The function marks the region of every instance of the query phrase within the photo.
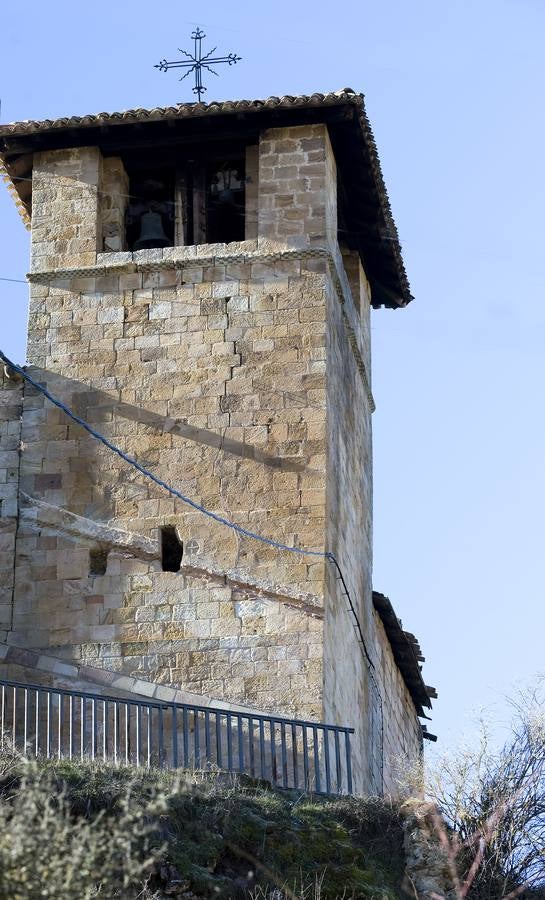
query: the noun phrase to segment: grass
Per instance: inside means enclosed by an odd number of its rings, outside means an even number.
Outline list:
[[[382,801],[350,798],[322,799],[293,792],[281,792],[264,783],[219,773],[172,773],[131,769],[87,762],[47,761],[32,764],[6,753],[0,759],[0,897],[35,899],[52,896],[57,900],[120,897],[253,898],[257,900],[359,898],[366,900],[392,900],[403,896],[400,887],[404,865],[401,822],[397,807]],[[56,893],[39,893],[45,876],[36,877],[36,893],[13,893],[14,887],[1,887],[16,854],[18,867],[51,870],[51,853],[78,855],[74,833],[94,859],[86,892],[68,893],[61,858],[57,865]],[[48,807],[49,826],[40,838],[40,819],[26,814],[33,792],[39,794],[37,810]],[[58,828],[58,841],[47,836]]]

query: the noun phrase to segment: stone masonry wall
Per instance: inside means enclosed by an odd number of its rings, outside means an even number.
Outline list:
[[[189,270],[160,275],[108,276],[108,291],[96,289],[104,280],[72,281],[71,288],[32,288],[31,317],[34,349],[40,340],[34,322],[41,320],[44,355],[33,359],[45,370],[37,373],[64,402],[138,460],[198,502],[244,527],[303,546],[322,546],[324,525],[324,445],[313,434],[324,413],[323,362],[315,357],[316,321],[325,314],[323,278],[290,263],[284,272],[281,266],[202,266],[196,259]],[[282,599],[254,600],[251,584],[261,578],[277,593],[320,593],[324,566],[315,560],[276,552],[210,521],[142,478],[30,391],[23,419],[24,452],[20,486],[30,496],[96,522],[106,522],[134,535],[155,535],[162,525],[175,525],[186,547],[193,548],[197,568],[214,572],[213,582],[161,571],[160,563],[111,552],[105,575],[90,575],[90,541],[35,530],[31,521],[22,525],[17,565],[17,595],[14,639],[32,647],[58,647],[128,673],[153,671],[157,679],[220,698],[244,699],[261,707],[319,715],[321,703],[320,622],[286,606]],[[224,584],[223,571],[247,573],[250,589],[236,592]],[[29,403],[34,409],[34,423],[27,425]]]
[[[407,782],[406,773],[421,758],[423,741],[421,725],[416,717],[414,704],[398,667],[395,662],[390,644],[380,617],[374,612],[378,666],[382,688],[384,708],[384,793],[399,797],[400,789],[400,782]]]
[[[246,240],[258,239],[259,191],[259,145],[249,145],[246,150],[246,174],[245,197],[246,208],[245,225],[245,236]]]
[[[65,191],[65,180],[95,172],[94,195],[101,193],[100,167],[93,147],[35,160],[39,216],[46,196],[52,207],[47,246],[33,235],[33,267],[48,277],[33,277],[28,356],[52,391],[131,455],[198,502],[245,527],[298,546],[322,548],[324,544],[325,478],[325,365],[326,265],[322,260],[243,261],[243,255],[258,251],[256,243],[99,255],[100,273],[66,277],[63,267],[74,265],[69,246],[50,256],[72,208],[73,196]],[[18,543],[13,643],[88,661],[100,660],[104,667],[131,675],[139,674],[209,696],[320,718],[322,713],[321,620],[311,612],[322,603],[323,562],[276,551],[214,523],[146,481],[30,390],[24,404],[21,480],[25,506]],[[163,572],[158,559],[143,558],[132,537],[156,537],[163,525],[175,525],[195,574]],[[122,547],[106,545],[87,525],[80,534],[45,525],[48,507],[62,508],[87,523],[113,526],[128,535]],[[308,193],[304,217],[323,218],[323,192]],[[122,261],[147,266],[148,271],[115,274]],[[179,268],[154,270],[154,263],[179,257]],[[92,566],[107,551],[105,574]],[[90,232],[99,215],[95,207],[88,209]]]
[[[96,254],[100,239],[98,231],[98,190],[102,157],[97,147],[51,151],[35,154],[32,185],[32,243],[31,266],[36,271],[52,269],[61,264],[66,267],[92,265],[96,260]]]
[[[368,382],[359,367],[349,339],[350,332],[366,374],[370,371],[369,329],[370,293],[362,271],[362,283],[365,288],[358,299],[359,314],[347,283],[344,284],[344,306],[332,294],[329,299],[327,336],[328,340],[327,388],[328,402],[327,433],[328,446],[327,485],[327,545],[339,561],[358,617],[368,652],[372,655],[375,641],[372,613],[372,489],[371,404]],[[359,641],[355,622],[334,568],[330,564],[327,574],[324,633],[324,712],[327,720],[350,722],[356,729],[353,745],[355,768],[361,778],[359,785],[380,793],[382,788],[380,735],[380,699],[371,682],[365,652]]]
[[[343,569],[377,679],[384,673],[384,737],[388,744],[384,783],[390,788],[395,746],[412,748],[418,723],[389,659],[371,605],[372,494],[369,288],[359,260],[343,260],[336,241],[336,166],[325,125],[272,129],[261,135],[258,161],[250,150],[248,204],[257,211],[258,238],[234,244],[97,254],[107,216],[103,196],[123,192],[123,172],[103,164],[96,147],[35,155],[31,293],[28,354],[34,376],[78,414],[153,473],[221,517],[288,545],[334,552]],[[354,781],[358,792],[382,792],[382,710],[352,616],[331,564],[316,557],[292,554],[252,540],[207,517],[143,477],[26,385],[23,399],[9,404],[9,443],[22,444],[15,571],[9,570],[16,520],[1,531],[6,537],[9,606],[14,577],[13,625],[7,643],[75,663],[79,671],[103,669],[119,691],[147,681],[225,703],[354,726]],[[161,528],[173,527],[184,550],[180,572],[162,571]],[[399,734],[407,716],[405,744]]]
[[[20,378],[11,376],[1,367],[0,372],[0,636],[4,641],[12,624],[12,609],[14,578],[14,558],[18,511],[19,458],[23,385]]]
[[[301,247],[317,245],[324,246],[328,240],[336,240],[337,223],[335,163],[326,125],[308,125],[273,129],[263,132],[260,139],[259,156],[259,208],[258,231],[260,236],[284,245]]]

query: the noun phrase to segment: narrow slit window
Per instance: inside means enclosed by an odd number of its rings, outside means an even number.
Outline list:
[[[183,544],[179,539],[176,530],[174,526],[165,526],[161,528],[161,543],[162,565],[163,571],[174,572],[179,572],[183,556]]]

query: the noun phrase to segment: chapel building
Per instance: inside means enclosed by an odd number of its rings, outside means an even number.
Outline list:
[[[425,728],[420,721],[435,692],[422,679],[419,644],[402,627],[388,599],[372,585],[372,460],[371,309],[403,309],[412,299],[363,97],[347,89],[336,93],[178,106],[0,125],[0,164],[31,238],[28,372],[37,383],[144,469],[217,517],[213,519],[160,486],[94,437],[8,366],[0,385],[0,678],[124,698],[143,698],[351,727],[353,789],[359,793],[395,793],[397,765],[420,756]],[[231,529],[218,517],[273,543]]]

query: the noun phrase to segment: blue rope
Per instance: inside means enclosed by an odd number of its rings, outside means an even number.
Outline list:
[[[67,416],[84,429],[92,436],[151,481],[202,514],[246,537],[259,541],[276,549],[304,555],[333,560],[338,565],[333,554],[326,551],[309,550],[287,545],[249,530],[209,510],[200,504],[188,497],[159,478],[111,442],[70,409],[61,401],[53,396],[43,385],[34,380],[26,370],[14,363],[0,350],[0,357],[7,366],[19,374],[58,408],[62,410]]]

